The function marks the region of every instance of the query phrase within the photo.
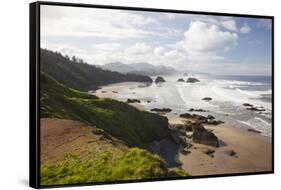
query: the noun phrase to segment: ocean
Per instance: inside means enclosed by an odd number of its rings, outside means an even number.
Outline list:
[[[210,114],[221,120],[243,127],[246,129],[252,128],[260,131],[263,135],[271,137],[272,127],[272,91],[271,76],[226,76],[200,75],[191,76],[198,78],[201,82],[195,83],[177,82],[177,79],[182,78],[186,80],[186,76],[175,75],[163,77],[166,81],[165,83],[148,85],[141,85],[137,88],[132,89],[123,89],[117,93],[119,97],[126,98],[137,98],[143,100],[141,103],[145,109],[149,110],[153,108],[171,108],[172,110],[171,114],[177,115],[182,113],[186,113],[190,108],[203,109],[210,111],[208,112],[201,112],[198,114],[206,115]],[[248,103],[257,107],[261,107],[265,109],[265,111],[261,112],[246,110],[246,107],[241,104]],[[205,101],[201,99],[205,97],[211,97],[213,101]]]

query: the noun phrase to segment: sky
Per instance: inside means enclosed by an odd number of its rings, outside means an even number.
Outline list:
[[[126,64],[142,62],[158,65],[171,66],[178,70],[185,70],[205,72],[213,74],[226,75],[271,75],[271,59],[272,43],[271,38],[272,28],[270,19],[263,19],[239,17],[171,13],[119,10],[92,8],[70,7],[47,5],[41,5],[41,47],[60,52],[64,55],[75,56],[81,58],[90,64],[101,65],[114,62],[121,62]]]

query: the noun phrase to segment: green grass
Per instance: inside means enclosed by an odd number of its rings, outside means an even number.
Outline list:
[[[93,155],[92,159],[84,160],[80,159],[79,157],[71,154],[70,155],[66,155],[63,161],[51,164],[47,164],[42,167],[41,174],[41,185],[52,185],[69,184],[82,183],[105,182],[110,181],[131,180],[146,179],[170,177],[187,176],[185,172],[179,168],[171,170],[167,169],[163,160],[157,155],[142,149],[136,148],[131,148],[119,156],[117,155],[112,156],[111,152],[105,152],[98,155]]]
[[[94,125],[115,137],[124,142],[129,146],[134,147],[134,146],[145,147],[147,143],[164,138],[167,134],[168,130],[168,122],[167,118],[153,113],[138,110],[138,109],[125,103],[110,99],[99,98],[93,95],[72,89],[58,82],[47,74],[41,73],[40,105],[41,111],[41,117],[53,117],[67,119],[78,120],[91,125]]]

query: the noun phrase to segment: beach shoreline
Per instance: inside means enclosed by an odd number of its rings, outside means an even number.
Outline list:
[[[179,152],[178,156],[179,160],[182,164],[182,168],[191,175],[196,176],[237,173],[242,173],[261,172],[272,171],[272,141],[271,137],[264,136],[260,134],[248,131],[236,125],[227,122],[219,125],[204,125],[205,129],[212,131],[217,136],[220,141],[224,142],[224,145],[217,148],[192,142],[193,146],[189,149],[190,153],[186,155]],[[125,88],[131,90],[132,95],[135,89],[145,84],[144,83],[134,82],[124,82],[105,86],[91,93],[100,97],[116,99],[120,101],[126,102],[128,98],[119,95],[119,91]],[[186,120],[174,114],[162,114],[168,118],[170,124],[184,124]],[[141,110],[145,110],[144,106],[139,103],[131,103],[129,104]],[[205,153],[209,150],[215,151],[211,156]],[[228,154],[233,151],[236,155],[230,155]]]

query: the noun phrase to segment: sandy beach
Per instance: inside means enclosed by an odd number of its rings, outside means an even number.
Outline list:
[[[182,164],[182,168],[191,175],[195,176],[216,174],[239,173],[253,172],[270,171],[272,170],[272,166],[271,159],[272,151],[271,138],[260,134],[251,132],[226,122],[226,123],[214,126],[210,126],[204,125],[205,128],[212,131],[224,145],[217,148],[192,142],[193,146],[188,150],[192,153],[185,155],[179,153],[179,159]],[[122,101],[126,101],[126,98],[122,97],[117,93],[124,88],[129,89],[134,93],[134,89],[139,87],[143,83],[129,82],[125,83],[120,83],[106,86],[92,93],[100,97],[113,98]],[[174,114],[167,114],[170,124],[184,124],[185,120]],[[140,109],[145,109],[140,103],[133,103],[132,105]],[[208,149],[216,151],[211,156],[205,153]],[[234,151],[236,155],[229,155],[230,151]]]

